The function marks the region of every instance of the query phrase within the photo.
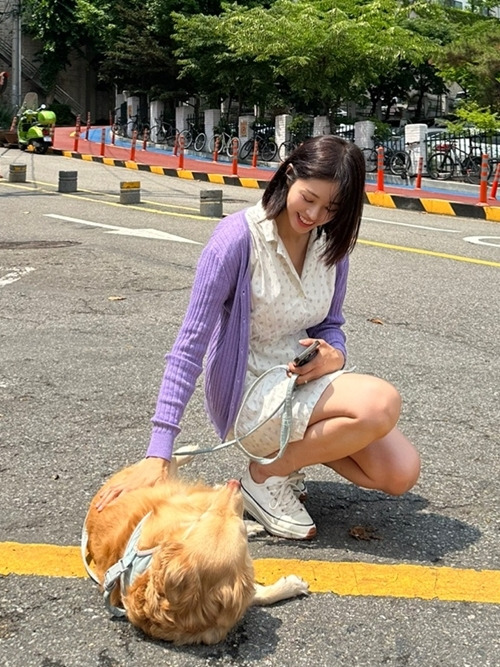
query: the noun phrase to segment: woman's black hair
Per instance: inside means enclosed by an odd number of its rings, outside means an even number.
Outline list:
[[[353,250],[358,236],[362,213],[365,181],[365,162],[361,150],[354,144],[334,135],[323,135],[305,140],[293,152],[280,166],[267,186],[262,199],[264,208],[269,219],[274,219],[285,209],[289,187],[296,179],[319,179],[335,182],[339,187],[334,201],[329,203],[335,212],[332,218],[318,229],[319,234],[326,233],[326,245],[323,257],[327,266],[332,266]]]

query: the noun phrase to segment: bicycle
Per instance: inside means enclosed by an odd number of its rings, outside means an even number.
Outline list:
[[[292,152],[302,143],[307,139],[310,135],[305,132],[294,132],[290,131],[290,139],[283,142],[279,145],[278,152],[278,156],[280,161],[282,162],[287,159]]]
[[[112,125],[112,133],[118,136],[126,136],[127,132],[127,123],[122,121],[120,114],[117,112],[120,112],[120,107],[115,109],[115,116],[114,121]]]
[[[209,153],[213,153],[217,149],[217,154],[225,153],[228,157],[232,157],[233,153],[233,139],[236,140],[236,150],[239,151],[240,142],[238,137],[232,137],[228,132],[224,131],[223,132],[214,134],[210,139],[208,143],[208,149]]]
[[[393,175],[401,176],[408,173],[411,167],[411,158],[410,154],[403,150],[394,150],[391,146],[377,140],[373,148],[363,148],[362,150],[365,160],[366,169],[367,173],[372,173],[378,170],[378,153],[377,149],[381,147],[384,149],[384,170],[389,170]]]
[[[479,184],[481,176],[482,150],[478,147],[472,148],[472,138],[469,138],[469,152],[459,147],[457,140],[451,140],[442,144],[436,145],[434,152],[429,155],[427,162],[427,172],[431,179],[438,180],[450,180],[458,174],[462,176],[464,181],[473,184]],[[487,179],[491,177],[493,169],[493,164],[491,160],[488,160],[488,170]]]
[[[139,112],[129,118],[129,123],[127,123],[127,133],[129,129],[129,124],[131,120],[132,122],[131,135],[132,137],[134,132],[137,132],[136,138],[143,139],[145,135],[150,136],[150,125],[148,121],[139,118]]]
[[[188,121],[189,129],[182,130],[178,135],[184,137],[184,147],[187,148],[192,145],[195,151],[199,152],[202,151],[205,146],[206,142],[206,134],[198,129],[196,125],[192,121]]]
[[[263,161],[268,162],[272,161],[275,157],[278,151],[278,147],[273,136],[269,133],[274,132],[273,128],[261,127],[254,136],[254,138],[247,141],[241,147],[239,156],[241,160],[244,160],[253,154],[255,142],[257,142],[257,154]]]
[[[164,143],[169,136],[176,135],[172,125],[166,121],[165,121],[161,115],[160,118],[155,118],[155,125],[151,128],[150,133],[150,137],[155,137],[155,143],[161,144]]]

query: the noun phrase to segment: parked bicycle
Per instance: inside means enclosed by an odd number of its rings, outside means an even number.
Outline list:
[[[208,143],[208,151],[213,154],[216,149],[218,154],[225,153],[228,157],[232,157],[233,153],[233,139],[236,139],[236,151],[238,152],[240,144],[239,138],[235,136],[231,136],[228,132],[224,131],[215,134],[211,137]]]
[[[151,139],[156,143],[161,144],[166,142],[167,138],[173,135],[175,136],[175,130],[172,125],[172,124],[163,119],[162,114],[159,118],[155,118],[155,125],[151,127],[150,134]]]
[[[365,160],[366,170],[368,174],[377,171],[378,165],[378,153],[377,149],[381,146],[384,150],[384,170],[389,171],[395,175],[402,176],[409,173],[411,166],[411,157],[409,153],[400,149],[395,149],[386,143],[376,141],[373,148],[366,148],[362,149]]]
[[[283,142],[279,145],[278,152],[278,156],[280,161],[282,162],[287,159],[290,154],[310,135],[303,132],[298,133],[294,132],[290,132],[290,139]]]
[[[115,109],[114,121],[112,125],[111,129],[114,134],[118,136],[127,136],[127,123],[122,121],[122,118],[120,114],[121,109],[119,107]]]
[[[182,135],[184,138],[184,147],[187,148],[193,146],[194,150],[198,152],[202,151],[205,146],[206,142],[206,134],[198,128],[194,122],[188,121],[189,129],[182,130],[179,134],[179,139]]]
[[[254,150],[255,142],[257,142],[257,155],[262,161],[269,162],[275,158],[278,152],[278,147],[275,141],[274,134],[274,128],[264,126],[260,126],[255,133],[254,138],[246,141],[241,147],[239,156],[241,160],[247,159],[253,154]]]
[[[449,180],[457,176],[461,176],[466,183],[479,184],[481,177],[482,150],[479,145],[472,146],[474,140],[471,136],[469,139],[469,150],[467,151],[460,147],[457,140],[452,140],[436,145],[435,150],[429,156],[427,160],[427,172],[430,178],[437,180]],[[493,164],[492,160],[488,160],[488,179],[492,176]]]
[[[150,133],[150,126],[149,121],[145,120],[141,118],[139,113],[138,113],[130,117],[126,127],[127,129],[127,135],[134,136],[134,132],[137,132],[137,138],[142,139],[146,136],[149,137]]]

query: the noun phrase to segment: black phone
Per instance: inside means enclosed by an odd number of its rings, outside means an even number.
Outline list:
[[[313,344],[304,349],[299,355],[294,358],[293,362],[295,366],[303,366],[316,356],[320,343],[317,339]]]

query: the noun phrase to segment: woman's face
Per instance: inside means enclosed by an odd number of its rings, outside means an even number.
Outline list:
[[[321,179],[299,179],[293,182],[288,191],[286,208],[278,218],[286,214],[291,231],[297,234],[305,234],[331,220],[337,208],[330,203],[335,200],[338,193],[338,183]]]

